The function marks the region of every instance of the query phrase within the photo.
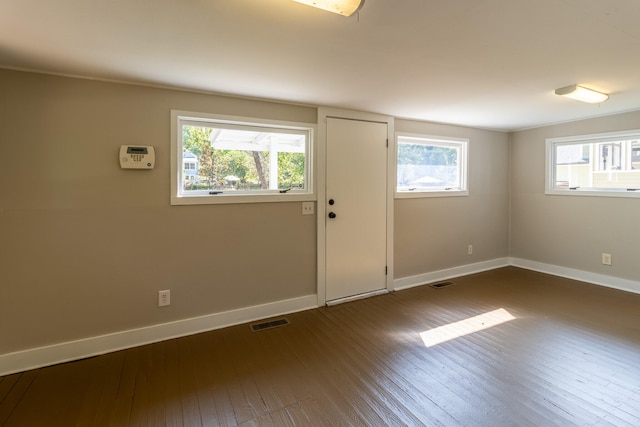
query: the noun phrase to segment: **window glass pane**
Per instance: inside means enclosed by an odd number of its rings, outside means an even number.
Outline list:
[[[191,179],[183,179],[182,186],[183,192],[207,190],[227,192],[236,191],[247,191],[305,189],[307,133],[275,129],[234,126],[217,126],[213,124],[182,124],[182,142],[184,169],[184,178],[191,176]]]
[[[560,188],[581,187],[590,186],[592,164],[590,162],[590,148],[589,144],[572,144],[570,145],[560,145],[556,146],[555,187]]]
[[[636,170],[640,170],[640,141],[635,140],[631,142],[632,155],[631,159],[632,163],[632,169]]]
[[[466,191],[466,185],[464,181],[466,141],[462,142],[452,141],[443,141],[426,138],[399,136],[397,142],[397,192],[414,193],[454,191]]]
[[[305,189],[305,154],[296,152],[278,152],[278,188],[291,189]]]
[[[603,134],[601,138],[597,135],[592,138],[586,137],[581,141],[576,138],[575,142],[569,142],[549,140],[549,146],[552,151],[551,158],[553,162],[550,189],[555,190],[602,192],[623,191],[635,191],[640,188],[640,142],[636,135],[622,135],[617,138],[610,136],[616,134]],[[570,138],[558,138],[566,140]]]

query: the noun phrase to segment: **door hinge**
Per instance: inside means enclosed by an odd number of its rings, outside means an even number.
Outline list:
[[[386,146],[388,149],[389,145],[389,141],[387,137],[386,142]]]
[[[385,275],[388,275],[388,268],[389,267],[385,266]]]

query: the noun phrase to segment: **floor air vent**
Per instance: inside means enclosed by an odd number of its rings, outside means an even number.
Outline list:
[[[453,282],[442,282],[438,283],[432,284],[429,286],[436,289],[438,289],[450,286],[456,284]]]
[[[251,329],[255,332],[256,332],[277,327],[282,326],[288,325],[291,323],[285,318],[281,318],[283,319],[279,319],[271,321],[255,324],[251,325]]]

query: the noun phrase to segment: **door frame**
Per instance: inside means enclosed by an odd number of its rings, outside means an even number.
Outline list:
[[[383,123],[387,125],[387,135],[388,145],[386,199],[387,203],[386,214],[386,262],[387,266],[386,291],[393,291],[393,284],[394,270],[393,266],[394,226],[394,200],[395,170],[394,165],[396,157],[395,142],[394,118],[390,116],[336,108],[318,107],[318,128],[316,146],[317,201],[316,205],[317,225],[317,288],[318,306],[326,306],[326,207],[327,147],[327,118],[333,118]]]

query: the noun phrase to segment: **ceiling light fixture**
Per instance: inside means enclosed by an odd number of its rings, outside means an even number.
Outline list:
[[[608,100],[609,96],[608,94],[602,93],[579,85],[575,84],[560,88],[555,90],[555,94],[568,97],[574,99],[589,103],[600,103]]]
[[[331,12],[345,16],[350,16],[361,8],[366,0],[294,0],[294,1]]]

